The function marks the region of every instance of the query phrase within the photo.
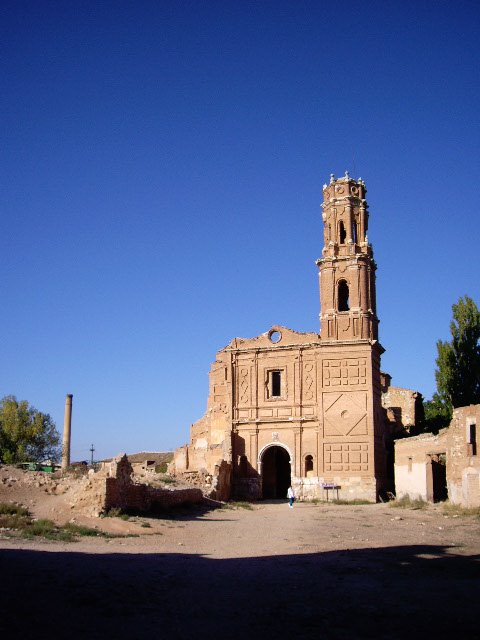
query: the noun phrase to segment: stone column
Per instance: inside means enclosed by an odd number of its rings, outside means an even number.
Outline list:
[[[434,491],[433,478],[432,459],[432,455],[427,454],[426,459],[426,500],[429,502],[434,502]]]
[[[258,472],[258,446],[259,424],[258,420],[256,423],[255,430],[250,436],[250,463],[254,470]]]
[[[360,207],[359,226],[357,230],[358,232],[358,238],[357,240],[359,244],[365,242],[365,234],[366,230],[365,225],[365,206],[361,203]]]
[[[72,405],[72,401],[73,395],[67,393],[65,401],[64,426],[63,435],[62,458],[61,466],[63,472],[70,464],[70,448],[71,426]]]
[[[301,424],[294,429],[294,454],[295,458],[294,462],[294,466],[292,469],[292,475],[299,477],[303,476],[302,469],[301,470],[302,462],[302,429]]]

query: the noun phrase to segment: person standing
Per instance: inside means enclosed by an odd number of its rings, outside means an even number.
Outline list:
[[[287,491],[287,496],[289,500],[289,507],[292,508],[293,508],[293,504],[295,500],[295,495],[293,490],[291,486],[290,485]]]

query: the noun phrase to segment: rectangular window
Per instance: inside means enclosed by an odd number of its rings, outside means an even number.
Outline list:
[[[468,444],[470,444],[471,448],[471,455],[476,456],[477,454],[476,432],[476,424],[474,423],[470,423],[469,426],[468,435],[469,441],[468,439]]]
[[[285,400],[288,392],[287,387],[286,368],[279,369],[264,369],[265,378],[264,380],[265,388],[265,400]]]
[[[273,397],[281,397],[281,371],[277,370],[275,371],[271,371],[270,389],[271,393],[269,394]]]
[[[408,457],[408,472],[411,473],[412,471],[412,457]]]

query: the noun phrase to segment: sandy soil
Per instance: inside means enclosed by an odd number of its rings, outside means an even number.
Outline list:
[[[291,510],[285,502],[258,503],[253,510],[206,508],[169,513],[157,518],[136,518],[128,522],[115,518],[87,520],[71,512],[66,495],[48,495],[42,487],[30,486],[0,484],[0,501],[14,499],[27,505],[37,517],[49,517],[61,522],[72,519],[107,531],[140,534],[136,537],[115,539],[85,538],[73,543],[47,542],[0,538],[0,638],[52,636],[62,638],[142,637],[146,634],[170,638],[261,638],[419,638],[427,635],[462,638],[478,636],[477,603],[480,584],[480,519],[446,516],[441,506],[431,506],[426,510],[395,509],[388,505],[342,506],[298,503]],[[5,636],[7,627],[16,629]]]

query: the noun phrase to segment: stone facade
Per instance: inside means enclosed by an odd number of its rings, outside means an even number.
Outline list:
[[[480,462],[477,449],[476,426],[480,418],[480,404],[454,409],[452,420],[448,428],[441,431],[438,435],[426,434],[397,441],[395,445],[395,481],[397,497],[407,495],[412,498],[420,498],[434,502],[448,498],[452,503],[467,507],[480,507]]]
[[[380,359],[383,349],[378,341],[378,319],[376,314],[375,265],[372,248],[367,237],[368,216],[365,182],[353,180],[347,175],[337,180],[332,176],[329,184],[324,186],[322,211],[324,238],[322,256],[316,263],[319,269],[321,310],[320,317],[321,333],[299,333],[282,326],[274,326],[259,336],[249,339],[236,338],[218,353],[210,371],[210,392],[205,416],[192,426],[190,443],[176,450],[171,470],[177,473],[204,471],[215,478],[214,497],[233,495],[249,499],[284,497],[290,482],[300,499],[322,498],[324,484],[339,486],[340,498],[376,500],[387,487],[386,465],[385,417],[381,399]]]

